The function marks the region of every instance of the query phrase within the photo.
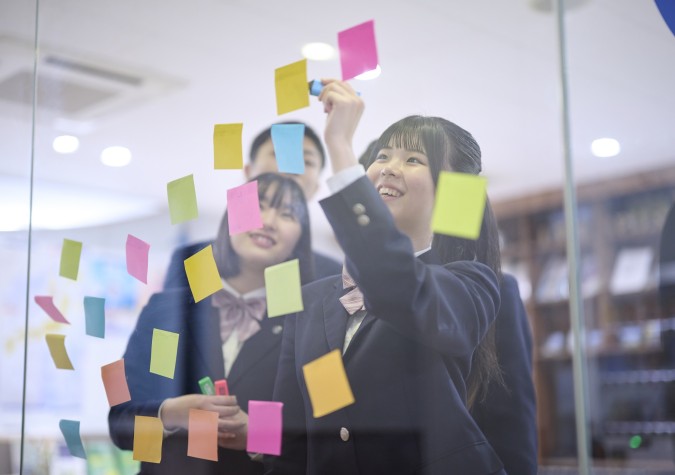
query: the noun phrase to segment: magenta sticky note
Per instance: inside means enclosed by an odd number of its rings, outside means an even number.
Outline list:
[[[338,43],[342,73],[342,79],[347,80],[351,79],[358,75],[377,68],[378,63],[378,59],[374,28],[374,21],[370,20],[338,33]]]
[[[259,453],[273,455],[280,455],[281,451],[282,423],[282,417],[283,403],[279,402],[263,401],[254,401],[250,400],[248,406],[248,424],[247,451],[251,453]]]
[[[147,284],[148,260],[150,245],[142,240],[130,234],[129,234],[126,241],[126,258],[127,272],[132,276],[144,283]]]
[[[248,231],[254,229],[259,229],[263,227],[260,210],[257,181],[258,180],[227,190],[227,207],[229,234],[232,235]]]
[[[56,307],[53,301],[53,296],[35,296],[34,299],[37,304],[56,322],[69,324],[69,323],[62,313]]]

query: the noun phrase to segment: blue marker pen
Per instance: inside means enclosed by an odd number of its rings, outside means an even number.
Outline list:
[[[309,81],[309,89],[310,95],[315,96],[319,96],[323,88],[323,85],[320,80],[316,80]],[[357,92],[357,96],[361,96],[361,92]]]

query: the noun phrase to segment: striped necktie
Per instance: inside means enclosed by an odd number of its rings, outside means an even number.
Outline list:
[[[353,279],[348,273],[345,266],[343,266],[342,279],[343,285],[343,289],[347,289],[351,288],[351,290],[339,299],[342,304],[350,315],[354,314],[358,311],[364,308],[364,304],[363,295],[356,285],[355,281]]]

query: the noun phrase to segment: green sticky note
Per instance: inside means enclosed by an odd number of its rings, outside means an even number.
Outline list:
[[[435,205],[432,218],[432,230],[437,233],[474,240],[479,237],[485,207],[487,182],[484,177],[468,174],[442,171],[439,176],[436,194]]]
[[[209,376],[207,376],[201,379],[200,379],[198,383],[200,387],[202,394],[209,395],[214,395],[216,394],[215,387],[213,382]]]
[[[275,88],[276,94],[277,114],[279,115],[309,106],[309,90],[307,76],[307,62],[305,58],[303,60],[275,69]]]
[[[274,317],[288,314],[304,310],[302,298],[299,264],[298,258],[277,265],[266,268],[264,272],[268,311],[268,317]]]
[[[214,169],[243,169],[242,135],[243,123],[235,123],[233,124],[215,124],[213,136],[214,144]]]
[[[174,375],[179,337],[179,333],[170,332],[155,328],[153,334],[151,351],[150,372],[172,379]]]
[[[63,242],[61,255],[59,275],[73,280],[77,280],[81,253],[82,249],[82,243],[80,242],[67,239],[64,239]]]
[[[194,179],[192,174],[167,183],[167,190],[171,223],[178,224],[198,217],[198,212]]]

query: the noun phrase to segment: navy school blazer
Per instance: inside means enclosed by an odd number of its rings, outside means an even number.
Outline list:
[[[265,458],[269,474],[452,474],[473,475],[504,474],[503,465],[466,408],[466,382],[473,352],[495,318],[500,300],[497,278],[490,268],[480,263],[463,261],[443,265],[429,264],[415,258],[410,240],[396,229],[392,216],[370,182],[364,177],[321,202],[347,258],[347,267],[363,293],[368,313],[343,357],[345,368],[356,403],[321,418],[314,419],[302,371],[303,365],[335,349],[342,350],[348,316],[338,299],[344,294],[340,277],[326,278],[303,288],[304,311],[287,318],[273,399],[284,403],[284,430],[281,456]]]
[[[167,398],[187,394],[201,394],[198,380],[207,375],[214,380],[225,378],[218,312],[212,307],[210,297],[195,304],[189,288],[178,288],[154,294],[140,315],[135,329],[130,337],[124,356],[125,366],[131,401],[112,407],[109,413],[109,429],[112,440],[120,449],[133,450],[134,415],[157,417],[160,404]],[[241,409],[247,411],[249,400],[271,400],[279,355],[284,317],[270,319],[266,317],[262,321],[261,330],[245,342],[232,367],[227,381],[230,393],[236,396]],[[218,463],[187,456],[187,431],[181,430],[164,438],[161,464],[141,463],[141,473],[194,475],[209,474],[259,474],[263,472],[263,464],[252,461],[246,452],[218,448]],[[180,333],[174,379],[168,378],[149,372],[153,328]]]

